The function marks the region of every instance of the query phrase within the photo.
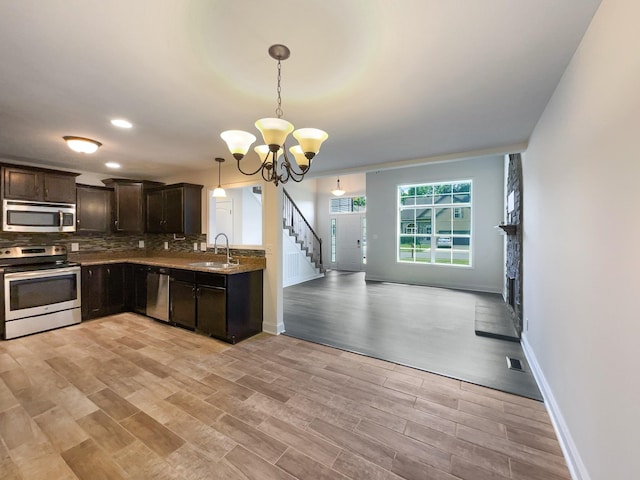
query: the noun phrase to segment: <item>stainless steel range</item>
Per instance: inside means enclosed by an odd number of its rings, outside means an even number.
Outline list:
[[[52,246],[32,246],[0,248],[0,268],[4,278],[4,339],[10,339],[73,324],[81,323],[81,299],[80,266],[67,261],[67,247],[54,245]]]

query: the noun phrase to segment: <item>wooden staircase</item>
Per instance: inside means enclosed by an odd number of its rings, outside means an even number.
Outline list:
[[[326,268],[323,263],[322,254],[322,240],[313,229],[286,190],[284,190],[283,217],[283,229],[287,230],[290,236],[294,238],[302,251],[313,265],[322,273],[326,273]]]

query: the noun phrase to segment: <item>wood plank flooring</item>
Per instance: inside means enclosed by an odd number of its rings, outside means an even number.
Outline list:
[[[134,314],[127,313],[0,343],[0,479],[45,479],[181,479],[268,480],[315,479],[436,479],[440,480],[571,479],[544,406],[540,402],[286,336],[259,335],[233,346]]]
[[[413,285],[364,281],[364,272],[328,271],[326,277],[284,288],[284,314],[285,334],[298,338],[385,360],[539,400],[542,396],[519,343],[475,335],[474,323],[478,310],[492,311],[499,295]],[[509,370],[505,357],[520,359],[523,371]]]

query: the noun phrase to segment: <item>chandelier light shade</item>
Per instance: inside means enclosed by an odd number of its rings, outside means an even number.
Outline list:
[[[221,138],[225,141],[230,152],[236,160],[239,171],[245,175],[254,175],[260,172],[264,180],[275,184],[284,183],[291,179],[296,182],[302,181],[305,175],[309,170],[311,161],[319,151],[321,145],[328,137],[327,132],[314,128],[302,128],[294,131],[294,125],[281,118],[283,114],[281,103],[281,61],[290,57],[290,51],[287,46],[276,44],[269,47],[269,55],[277,61],[277,105],[275,118],[262,118],[255,122],[255,126],[262,135],[264,144],[254,148],[260,159],[261,163],[257,170],[248,173],[242,169],[241,162],[251,146],[256,141],[256,137],[250,133],[239,130],[229,130],[221,133]],[[288,136],[291,132],[300,145],[289,148],[289,152],[295,157],[295,163],[291,162],[287,154],[286,141]],[[283,161],[278,159],[283,155]]]
[[[221,186],[221,164],[226,160],[223,158],[215,158],[215,161],[218,162],[218,171],[219,169],[218,176],[218,185],[214,190],[212,196],[216,198],[221,198],[226,197],[226,193],[225,191]]]
[[[337,197],[342,196],[346,193],[345,192],[341,187],[339,177],[337,180],[336,188],[332,190],[331,191],[332,194]]]
[[[74,136],[64,136],[63,138],[66,142],[70,149],[76,152],[88,154],[95,153],[102,144],[98,141],[87,138]]]

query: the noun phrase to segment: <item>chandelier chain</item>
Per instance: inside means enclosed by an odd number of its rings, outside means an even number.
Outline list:
[[[282,61],[278,60],[277,67],[277,107],[275,112],[277,116],[277,118],[281,118],[283,114],[283,111],[281,107],[282,100],[281,99],[281,62]]]

